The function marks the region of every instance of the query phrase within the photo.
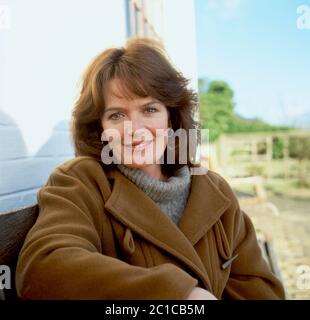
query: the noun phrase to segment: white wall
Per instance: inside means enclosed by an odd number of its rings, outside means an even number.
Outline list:
[[[157,33],[163,41],[170,57],[175,66],[183,73],[185,77],[191,79],[190,86],[194,88],[194,90],[198,90],[198,80],[196,43],[195,14],[194,0],[144,0],[144,4],[147,18],[150,20]]]
[[[70,142],[68,122],[75,99],[78,93],[77,84],[83,71],[92,58],[107,47],[122,45],[126,39],[125,16],[124,0],[90,0],[18,0],[4,1],[0,0],[0,4],[9,4],[11,23],[9,29],[0,29],[0,213],[36,202],[36,193],[43,184],[54,167],[67,159],[74,157],[72,146]]]
[[[44,142],[48,140],[53,128],[59,121],[70,118],[70,114],[74,100],[77,94],[76,85],[81,74],[92,57],[109,46],[122,44],[126,38],[124,0],[93,0],[89,1],[81,0],[13,0],[5,2],[10,6],[11,18],[11,25],[9,30],[0,31],[3,50],[1,54],[0,91],[0,109],[12,117],[21,130],[30,153],[34,154]]]
[[[190,85],[194,90],[198,90],[198,74],[197,67],[198,69],[197,61],[195,19],[195,13],[194,0],[165,0],[163,3],[163,38],[168,52],[172,60],[185,77],[191,79]]]
[[[9,4],[11,23],[9,30],[0,30],[0,213],[9,210],[36,202],[36,192],[45,182],[52,169],[65,160],[73,157],[73,149],[70,142],[68,123],[73,105],[78,92],[77,84],[84,69],[93,57],[108,47],[124,45],[126,39],[125,0],[10,0],[0,0],[0,4]],[[195,90],[198,88],[195,34],[194,0],[148,0],[150,12],[157,32],[163,39],[168,53],[176,67],[188,78],[192,80],[191,85]]]

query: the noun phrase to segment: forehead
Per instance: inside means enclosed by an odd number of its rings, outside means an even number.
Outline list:
[[[134,93],[129,92],[127,88],[120,81],[116,79],[113,79],[108,82],[106,86],[105,93],[105,101],[106,107],[113,106],[121,106],[126,103],[126,105],[133,105],[137,103],[142,104],[143,104],[155,99],[149,96],[145,97],[141,97],[133,94]]]

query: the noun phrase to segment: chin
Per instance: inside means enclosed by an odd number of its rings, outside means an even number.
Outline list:
[[[139,169],[140,169],[150,166],[154,165],[153,163],[149,164],[151,163],[141,163],[143,164],[137,163],[133,163],[131,164],[124,164],[126,167],[134,169],[134,168]]]
[[[149,167],[160,165],[161,165],[160,160],[152,159],[152,161],[149,160],[151,159],[143,159],[144,161],[145,162],[141,163],[142,162],[142,158],[140,163],[139,161],[137,162],[133,161],[132,163],[126,163],[123,161],[122,160],[122,164],[129,168],[133,168],[140,169],[144,168]]]
[[[123,156],[122,159],[122,164],[123,164],[130,168],[143,168],[156,165],[160,165],[161,164],[159,159],[154,158],[150,157],[136,157],[135,159],[134,155],[131,159],[133,161],[130,163],[125,163],[125,160]]]

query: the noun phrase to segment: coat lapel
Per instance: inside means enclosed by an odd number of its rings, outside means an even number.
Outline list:
[[[186,236],[193,246],[199,241],[216,222],[231,204],[231,200],[224,195],[213,183],[208,175],[194,175],[192,179],[191,193],[185,210],[179,222],[179,228]]]
[[[118,171],[113,171],[112,176],[114,180],[113,188],[110,196],[105,204],[105,208],[117,219],[141,236],[180,260],[196,273],[205,284],[207,288],[211,288],[210,280],[203,264],[194,246],[206,233],[219,218],[230,204],[230,200],[218,191],[208,176],[193,176],[191,190],[187,205],[178,225],[172,222],[170,218],[141,190],[133,183]]]

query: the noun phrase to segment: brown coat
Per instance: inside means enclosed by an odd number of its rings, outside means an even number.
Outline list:
[[[220,299],[284,299],[284,291],[280,282],[271,272],[262,257],[251,221],[246,214],[242,212],[232,191],[223,178],[211,171],[204,175],[193,176],[192,187],[187,206],[178,225],[174,224],[147,195],[128,179],[116,170],[105,173],[100,163],[89,157],[78,157],[61,165],[52,172],[47,183],[38,194],[40,213],[37,221],[28,234],[19,257],[16,275],[17,292],[21,298],[30,299],[185,299],[193,288],[197,285],[208,290]],[[221,265],[237,254],[239,255],[225,268]],[[110,194],[109,185],[113,186]]]

